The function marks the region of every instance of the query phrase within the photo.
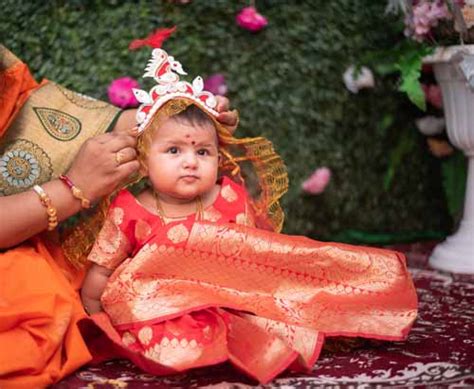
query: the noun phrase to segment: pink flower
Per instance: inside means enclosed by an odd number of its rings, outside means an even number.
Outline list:
[[[236,17],[236,23],[242,28],[248,30],[252,32],[257,32],[267,26],[268,22],[266,18],[256,11],[255,7],[249,6],[242,9],[240,13]]]
[[[132,88],[139,88],[139,83],[135,79],[128,77],[124,77],[113,80],[108,88],[108,96],[111,103],[116,106],[122,108],[136,107],[140,104],[135,97]]]
[[[447,19],[451,19],[452,16],[445,2],[437,1],[421,0],[413,6],[412,15],[407,15],[405,22],[407,27],[405,34],[420,42],[424,40],[430,33],[432,28],[437,26],[440,20]]]
[[[322,167],[315,170],[308,179],[305,180],[302,184],[302,190],[308,193],[313,194],[318,194],[323,193],[331,178],[331,172],[329,168],[325,167]]]
[[[452,16],[451,15],[449,11],[445,2],[439,2],[437,1],[432,3],[430,8],[427,14],[427,18],[431,20],[433,25],[435,26],[437,25],[439,20],[444,19],[448,19]]]
[[[435,108],[442,109],[443,107],[442,95],[441,88],[436,84],[432,84],[428,85],[424,84],[422,86],[427,102],[434,106]]]
[[[206,90],[216,95],[220,95],[224,96],[227,92],[228,89],[226,84],[224,75],[219,73],[217,73],[210,76],[204,80],[204,90]]]

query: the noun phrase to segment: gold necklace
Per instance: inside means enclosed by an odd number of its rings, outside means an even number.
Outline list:
[[[155,199],[156,207],[157,212],[159,217],[163,224],[166,224],[166,219],[176,219],[185,218],[185,216],[183,217],[170,217],[166,216],[157,192],[153,190],[153,195]],[[202,201],[201,196],[197,196],[196,199],[196,221],[201,221],[203,217],[203,205]]]

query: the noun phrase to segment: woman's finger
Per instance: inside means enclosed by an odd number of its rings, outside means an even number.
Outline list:
[[[110,133],[106,133],[104,134],[98,135],[93,138],[89,139],[101,144],[106,144],[110,142],[116,135],[117,134]]]
[[[126,147],[116,152],[115,158],[117,165],[121,165],[127,162],[129,162],[135,160],[137,156],[137,153],[134,147]]]
[[[136,145],[137,139],[137,137],[132,135],[126,134],[115,134],[109,142],[104,145],[107,149],[113,152],[116,152],[121,150],[127,147],[132,147],[133,149]]]
[[[224,112],[229,110],[230,105],[229,101],[226,97],[218,95],[215,96],[217,101],[216,111],[220,113],[220,112]]]
[[[136,159],[131,161],[124,163],[119,166],[118,165],[117,171],[118,175],[117,176],[118,180],[117,185],[121,182],[122,182],[130,176],[135,173],[139,170],[139,163]]]
[[[232,111],[228,111],[220,113],[217,117],[217,120],[227,128],[231,133],[235,132],[239,122],[239,117],[237,109]]]
[[[115,134],[124,133],[128,133],[132,128],[136,126],[137,123],[136,116],[137,109],[128,109],[124,111],[123,111],[119,117],[112,131],[112,133],[117,133]]]

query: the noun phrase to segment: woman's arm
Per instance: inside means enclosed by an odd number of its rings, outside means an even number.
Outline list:
[[[139,165],[136,159],[135,145],[136,137],[132,135],[111,133],[98,136],[90,139],[83,144],[67,174],[74,184],[81,189],[86,198],[93,202],[110,193],[124,180],[131,174],[138,170]],[[23,193],[4,197],[0,197],[0,250],[16,245],[43,230],[48,226],[48,219],[45,208],[42,204],[38,196],[32,189]],[[80,201],[75,198],[69,188],[59,180],[54,180],[41,186],[50,198],[52,205],[56,208],[59,221],[63,220],[79,211],[81,206]],[[122,163],[118,165],[116,159],[116,152],[120,152]]]
[[[46,208],[42,205],[39,196],[32,190],[22,193],[4,197],[0,197],[0,248],[7,248],[19,243],[28,238],[46,229],[48,225],[48,218],[46,212]],[[73,197],[69,189],[60,180],[55,180],[42,185],[44,190],[48,195],[57,211],[58,221],[61,221],[74,214],[80,210],[81,206],[79,201]]]
[[[83,305],[88,313],[93,314],[103,311],[100,299],[107,283],[109,277],[112,272],[113,271],[97,264],[93,264],[86,276],[81,292],[81,297]]]

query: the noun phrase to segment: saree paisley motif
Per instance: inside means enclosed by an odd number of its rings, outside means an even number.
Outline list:
[[[103,102],[72,92],[53,82],[49,81],[38,86],[14,116],[11,117],[8,130],[0,140],[0,196],[18,193],[57,177],[68,169],[74,157],[84,142],[91,137],[101,134],[111,129],[120,111],[115,107]]]

